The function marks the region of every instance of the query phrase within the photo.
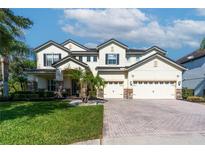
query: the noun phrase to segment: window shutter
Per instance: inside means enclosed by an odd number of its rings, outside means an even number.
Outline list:
[[[108,64],[108,54],[106,54],[105,63]]]
[[[119,65],[119,54],[117,54],[117,65]]]
[[[44,54],[44,66],[46,66],[46,54]]]

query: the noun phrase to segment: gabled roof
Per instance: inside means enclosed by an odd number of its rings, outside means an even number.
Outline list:
[[[166,54],[166,51],[163,49],[157,46],[153,46],[145,50],[145,53],[155,50],[156,50],[162,53],[162,54]]]
[[[56,67],[64,64],[69,61],[72,61],[84,67],[88,68],[89,67],[88,64],[87,64],[76,59],[70,56],[67,56],[62,59],[52,64],[53,67]]]
[[[120,42],[115,39],[113,39],[113,38],[97,46],[97,49],[99,49],[111,43],[117,44],[118,45],[122,47],[123,48],[128,49],[128,46]]]
[[[89,50],[90,49],[81,44],[71,39],[69,39],[60,44],[63,46],[64,46],[69,43],[72,43],[81,48],[85,50]]]
[[[168,63],[177,68],[181,70],[187,70],[186,68],[178,64],[174,61],[171,59],[164,56],[160,54],[156,53],[157,54],[153,54],[153,55],[146,58],[140,61],[135,63],[132,65],[126,68],[129,70],[133,69],[134,68],[138,67],[142,65],[148,61],[154,59],[154,58],[158,58]]]
[[[36,52],[40,51],[45,48],[49,46],[53,45],[69,53],[70,55],[71,53],[72,52],[68,49],[55,42],[52,40],[49,41],[33,49],[35,50],[32,50]]]
[[[99,66],[94,69],[98,70],[98,72],[122,72],[126,71],[126,67],[114,66]]]
[[[43,73],[50,74],[55,74],[56,70],[54,69],[26,69],[25,72],[29,74],[45,74]]]
[[[140,55],[145,53],[146,50],[140,49],[127,49],[126,54],[131,55],[133,55],[140,54]]]
[[[177,60],[177,63],[182,64],[183,64],[190,61],[198,59],[205,56],[205,49],[203,50],[199,50],[201,49],[197,50],[181,58]]]

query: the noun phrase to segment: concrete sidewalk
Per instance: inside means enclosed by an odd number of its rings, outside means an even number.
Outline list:
[[[90,140],[82,142],[75,143],[72,145],[101,145],[102,142],[102,145],[205,145],[205,133],[203,134],[197,133],[195,134],[180,134],[162,135],[158,135],[136,136],[125,137],[109,138],[103,138],[101,143],[100,140],[101,139]]]

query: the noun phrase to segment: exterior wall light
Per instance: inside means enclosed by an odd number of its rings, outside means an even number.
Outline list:
[[[178,86],[182,85],[181,84],[181,81],[178,81]]]

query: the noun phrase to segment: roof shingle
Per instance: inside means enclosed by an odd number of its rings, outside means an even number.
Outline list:
[[[203,50],[199,49],[195,51],[177,60],[177,63],[182,64],[186,63],[193,60],[200,58],[205,56],[205,49]]]

